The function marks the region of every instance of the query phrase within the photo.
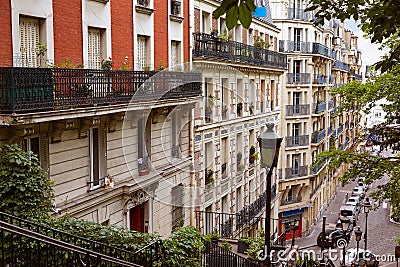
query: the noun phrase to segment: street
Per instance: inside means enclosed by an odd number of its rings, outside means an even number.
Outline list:
[[[367,240],[367,249],[381,257],[379,266],[396,266],[394,255],[395,246],[398,245],[395,241],[396,238],[400,236],[400,224],[396,224],[389,221],[390,206],[388,205],[384,209],[382,204],[377,210],[371,210],[368,215]],[[326,229],[334,229],[337,221],[340,208],[346,201],[346,195],[351,196],[352,189],[356,186],[356,181],[343,187],[339,185],[335,196],[323,214],[326,216]],[[317,235],[322,231],[322,218],[314,227],[310,235],[306,237],[296,239],[295,242],[301,249],[310,249],[320,253],[320,248],[316,246]],[[366,215],[361,208],[361,210],[357,222],[357,226],[360,226],[360,230],[365,233],[365,223]],[[367,192],[367,196],[371,192],[380,184],[384,184],[389,178],[387,175],[380,180],[373,183]],[[346,249],[357,247],[354,232]],[[364,248],[365,244],[363,234],[359,243],[359,248]],[[335,261],[336,266],[340,266],[339,260]],[[338,257],[342,255],[340,250]],[[373,204],[372,199],[370,199],[371,203]]]

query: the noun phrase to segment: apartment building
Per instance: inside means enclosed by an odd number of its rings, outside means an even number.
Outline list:
[[[297,237],[301,236],[309,230],[313,222],[320,218],[324,210],[327,206],[338,184],[336,178],[342,169],[330,174],[326,167],[327,163],[315,166],[316,155],[334,145],[341,149],[349,148],[355,133],[355,126],[358,121],[352,114],[337,115],[336,110],[340,103],[340,99],[330,94],[329,89],[336,85],[346,83],[360,74],[361,54],[357,49],[357,37],[344,29],[343,25],[336,20],[328,21],[323,24],[313,25],[314,18],[313,13],[305,11],[306,3],[301,1],[270,1],[273,21],[281,30],[278,37],[279,41],[279,52],[285,53],[288,57],[288,70],[285,76],[281,96],[281,130],[285,138],[283,144],[279,174],[279,189],[281,193],[279,207],[279,233],[285,232],[289,222],[295,220],[299,226],[294,232],[290,232],[285,236],[291,239],[293,233]],[[350,75],[350,65],[354,74]]]
[[[258,136],[266,130],[265,123],[274,123],[276,132],[283,134],[280,121],[281,106],[282,78],[287,66],[287,57],[278,51],[278,38],[280,29],[273,24],[269,10],[265,17],[254,18],[249,30],[238,24],[232,31],[227,30],[224,16],[218,19],[212,18],[212,13],[220,3],[216,1],[204,1],[194,1],[192,61],[194,66],[202,72],[204,101],[196,105],[194,119],[195,132],[193,149],[194,167],[194,184],[202,189],[194,200],[194,212],[197,225],[205,233],[218,232],[222,237],[235,238],[243,236],[256,236],[258,231],[264,226],[266,195],[266,171],[260,167],[259,155]],[[277,219],[278,211],[277,177],[275,174],[272,182],[271,227],[276,233],[278,225]]]
[[[54,205],[61,213],[105,224],[116,224],[143,232],[155,232],[167,237],[175,227],[190,224],[190,215],[184,208],[190,200],[184,193],[184,187],[190,183],[192,120],[192,109],[201,95],[201,73],[192,71],[157,71],[189,61],[189,0],[164,1],[142,0],[129,1],[87,0],[58,1],[42,0],[35,1],[11,0],[2,2],[2,41],[0,45],[0,143],[18,143],[24,148],[38,154],[42,165],[53,182],[56,197]]]

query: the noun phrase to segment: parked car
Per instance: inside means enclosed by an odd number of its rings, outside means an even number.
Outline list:
[[[358,261],[357,260],[356,258],[357,250],[356,248],[350,248],[346,250],[345,262],[345,266],[351,266],[353,262],[354,263],[356,264],[358,263],[358,266],[364,266],[365,262],[367,267],[376,267],[379,265],[379,261],[378,261],[376,256],[370,251],[359,248],[358,252],[359,256]],[[342,261],[341,259],[341,263],[342,265]]]
[[[339,240],[343,240],[347,243],[349,242],[351,233],[350,231],[346,231],[341,229],[337,229],[333,230],[326,230],[325,233],[325,237],[323,232],[320,233],[317,238],[317,244],[319,247],[328,248],[334,248],[338,246],[338,245],[341,241]]]
[[[365,192],[369,189],[369,187],[364,181],[360,181],[360,179],[357,183],[357,184],[358,187],[362,187],[363,188]]]
[[[360,196],[358,195],[354,196],[351,196],[347,201],[345,205],[355,206],[358,213],[359,213],[361,204],[360,203]]]
[[[352,192],[352,196],[354,196],[359,195],[362,200],[365,196],[365,192],[363,188],[364,187],[355,187]]]
[[[340,217],[342,217],[346,216],[350,221],[353,226],[357,225],[356,224],[357,216],[357,210],[355,206],[349,205],[342,205],[340,209]]]

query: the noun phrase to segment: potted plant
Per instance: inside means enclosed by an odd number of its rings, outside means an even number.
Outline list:
[[[217,38],[218,36],[218,30],[217,29],[213,29],[211,32],[212,39],[213,38]]]
[[[210,242],[214,244],[218,244],[218,239],[219,241],[220,236],[217,232],[214,232],[207,234],[204,236],[206,241],[206,242]]]
[[[231,32],[227,32],[225,29],[225,31],[217,36],[217,38],[221,39],[221,41],[226,42],[232,37],[232,33]]]
[[[238,240],[237,252],[240,253],[244,253],[249,249],[249,245],[253,242],[254,242],[254,238],[250,237],[243,237]]]

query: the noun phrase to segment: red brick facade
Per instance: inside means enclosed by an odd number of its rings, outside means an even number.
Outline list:
[[[54,48],[54,63],[64,62],[68,59],[76,65],[83,63],[83,53],[82,49],[83,45],[82,26],[82,4],[80,0],[73,0],[69,1],[61,0],[53,0]],[[67,16],[66,10],[68,10],[68,14]]]
[[[189,0],[184,0],[184,3],[183,8],[184,6],[183,15],[184,19],[185,17],[183,28],[183,55],[184,53],[183,61],[185,62],[189,62],[190,58],[189,59],[190,53],[190,49],[189,45],[190,41],[190,26],[189,24],[190,22],[188,18],[189,18]]]
[[[11,22],[11,1],[1,1],[0,4],[0,9],[2,13],[1,17],[0,15],[1,33],[2,40],[0,43],[0,66],[12,66],[12,57],[13,53],[12,49],[12,45]]]
[[[200,11],[199,9],[195,9],[194,12],[194,32],[200,32]]]
[[[134,60],[133,47],[133,15],[131,11],[133,10],[133,5],[131,0],[120,0],[117,2],[111,0],[111,18],[113,18],[111,21],[111,30],[112,52],[113,60],[115,69],[119,69],[122,65],[125,59],[125,56],[128,56],[127,64],[129,69],[133,69]]]
[[[170,1],[154,1],[154,68],[158,68],[161,62],[165,66],[163,67],[168,68],[169,43],[168,40],[168,32],[169,16],[170,12],[168,2]]]

